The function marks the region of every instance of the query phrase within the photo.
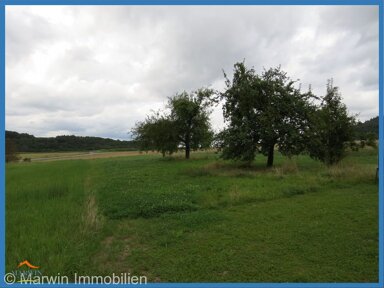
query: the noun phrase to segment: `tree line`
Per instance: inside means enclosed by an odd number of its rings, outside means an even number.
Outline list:
[[[5,137],[9,147],[14,146],[11,149],[24,152],[47,152],[70,151],[84,151],[108,149],[125,150],[138,150],[137,144],[133,141],[124,141],[98,137],[84,137],[71,135],[67,135],[52,137],[38,137],[25,133],[20,133],[12,131],[6,131]]]
[[[358,122],[356,126],[355,140],[356,139],[361,140],[368,141],[371,139],[378,139],[379,137],[378,133],[379,131],[379,117],[377,116],[375,117],[370,119],[364,122]]]
[[[170,155],[183,148],[185,152],[185,158],[189,159],[191,150],[213,147],[218,149],[223,159],[233,159],[251,163],[259,153],[267,156],[267,166],[272,167],[274,160],[275,150],[288,157],[304,153],[329,165],[339,162],[344,156],[347,145],[351,145],[356,136],[357,121],[355,115],[349,115],[338,88],[334,86],[332,80],[328,80],[325,96],[317,96],[309,89],[303,93],[298,82],[293,80],[279,67],[271,68],[259,74],[252,68],[247,68],[244,62],[235,63],[232,80],[224,71],[225,90],[221,92],[206,88],[202,88],[190,93],[185,92],[177,94],[169,98],[165,110],[153,112],[144,121],[138,122],[132,131],[136,141],[142,151],[158,151],[165,155]],[[224,129],[218,133],[214,134],[209,121],[209,116],[214,106],[219,103],[223,103],[223,114],[226,125]]]

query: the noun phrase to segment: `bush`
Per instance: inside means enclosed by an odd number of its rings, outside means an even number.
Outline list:
[[[350,143],[349,141],[349,146],[352,151],[358,151],[359,149],[359,147],[355,141],[351,141]]]
[[[366,138],[367,136],[367,140],[366,145],[370,146],[374,148],[377,148],[376,137],[377,136],[373,133],[367,133]]]

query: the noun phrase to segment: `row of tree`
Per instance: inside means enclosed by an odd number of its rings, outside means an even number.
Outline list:
[[[253,68],[249,69],[243,62],[234,64],[234,70],[232,81],[224,71],[226,88],[224,92],[220,92],[203,88],[191,93],[184,92],[169,98],[166,110],[155,112],[147,117],[144,121],[137,123],[133,131],[136,140],[142,150],[148,150],[159,151],[164,155],[173,153],[180,149],[184,149],[186,158],[190,158],[190,151],[214,146],[220,150],[222,158],[240,160],[251,163],[259,152],[267,156],[267,166],[273,166],[275,149],[289,157],[303,153],[308,153],[312,158],[320,160],[328,165],[336,163],[343,158],[347,142],[353,140],[356,121],[354,116],[349,115],[346,107],[343,103],[338,88],[333,86],[332,80],[328,81],[325,96],[321,97],[314,95],[310,89],[306,92],[302,92],[297,82],[292,80],[280,67],[269,69],[258,75]],[[212,106],[223,103],[223,114],[227,127],[214,136],[209,120]]]
[[[10,142],[9,146],[14,145],[17,151],[28,152],[46,152],[69,151],[85,151],[106,149],[125,150],[137,150],[137,144],[133,141],[124,141],[98,137],[86,137],[70,135],[65,135],[53,137],[38,137],[25,133],[20,133],[12,131],[5,131],[5,138]]]
[[[75,151],[109,150],[119,150],[128,151],[137,150],[138,148],[137,144],[133,141],[124,141],[98,137],[86,137],[70,135],[66,136],[67,135],[52,137],[38,137],[25,133],[20,133],[12,131],[5,131],[5,153],[5,158],[6,162],[16,162],[22,160],[18,152],[52,152]],[[30,158],[24,158],[23,161],[30,161]]]

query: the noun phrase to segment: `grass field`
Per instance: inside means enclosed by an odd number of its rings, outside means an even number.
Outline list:
[[[377,161],[377,151],[366,149],[351,153],[338,166],[328,168],[304,155],[290,160],[277,155],[274,169],[265,170],[265,157],[258,157],[254,166],[245,169],[236,163],[219,160],[216,153],[194,153],[188,162],[180,157],[164,158],[155,154],[113,158],[6,164],[6,271],[14,270],[19,262],[26,259],[40,267],[45,275],[61,274],[71,276],[75,272],[85,275],[107,275],[124,272],[147,276],[150,282],[365,282],[378,282],[378,186],[375,180]]]

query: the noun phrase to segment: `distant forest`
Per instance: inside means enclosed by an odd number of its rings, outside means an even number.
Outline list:
[[[45,152],[68,151],[82,151],[101,150],[105,149],[112,150],[137,150],[137,148],[134,141],[124,141],[98,137],[84,137],[71,135],[71,136],[42,137],[38,137],[25,133],[21,133],[10,131],[6,131],[6,140],[12,142],[16,147],[17,151],[22,152]]]
[[[358,122],[356,126],[356,131],[355,133],[356,139],[361,140],[359,139],[365,140],[368,134],[374,134],[376,139],[378,139],[379,131],[379,117],[377,116],[373,118],[364,122]]]

